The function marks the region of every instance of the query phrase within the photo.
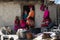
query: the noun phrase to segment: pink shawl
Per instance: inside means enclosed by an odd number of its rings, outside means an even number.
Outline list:
[[[20,23],[21,28],[26,28],[26,22],[23,20],[21,20]]]
[[[43,18],[46,19],[44,18],[49,18],[49,10],[46,10],[45,9]]]
[[[16,31],[20,28],[20,24],[19,26],[17,20],[15,20],[14,25],[14,30]]]

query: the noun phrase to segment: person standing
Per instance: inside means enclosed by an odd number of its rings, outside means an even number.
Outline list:
[[[46,29],[48,28],[50,23],[51,23],[50,15],[48,14],[50,14],[48,8],[49,7],[46,7],[44,12],[43,19],[41,26],[41,28],[43,28],[42,31],[44,30],[43,29]],[[46,30],[46,31],[47,31],[48,30]]]
[[[34,19],[34,15],[35,15],[34,11],[31,7],[30,10],[30,11],[28,15],[27,19],[32,18]]]

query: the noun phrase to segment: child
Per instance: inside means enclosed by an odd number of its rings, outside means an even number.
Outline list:
[[[16,16],[14,23],[14,30],[17,31],[20,27],[20,21],[18,16]]]
[[[27,16],[28,16],[27,11],[24,11],[23,15],[23,19],[26,20]]]
[[[20,25],[21,27],[19,28],[26,29],[26,22],[24,20],[20,20]]]

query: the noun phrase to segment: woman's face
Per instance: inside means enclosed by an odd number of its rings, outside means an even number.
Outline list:
[[[32,8],[30,8],[30,11],[32,11]]]
[[[45,9],[46,11],[46,8]]]
[[[48,7],[46,7],[45,10],[48,10]]]

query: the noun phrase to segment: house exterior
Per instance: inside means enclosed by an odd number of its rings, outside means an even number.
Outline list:
[[[44,11],[41,11],[40,8],[40,4],[41,6],[40,2],[32,1],[34,2],[30,1],[32,2],[24,2],[26,1],[23,2],[19,1],[21,2],[17,1],[5,1],[7,2],[3,1],[5,2],[1,1],[0,4],[0,26],[5,26],[5,25],[9,26],[14,27],[14,22],[15,16],[17,16],[21,17],[23,8],[23,5],[26,5],[33,4],[35,8],[35,27],[41,27],[41,23],[43,19],[43,17]],[[52,18],[53,22],[56,18],[56,6],[54,5],[50,6],[52,5],[48,6],[49,8],[51,20]]]

